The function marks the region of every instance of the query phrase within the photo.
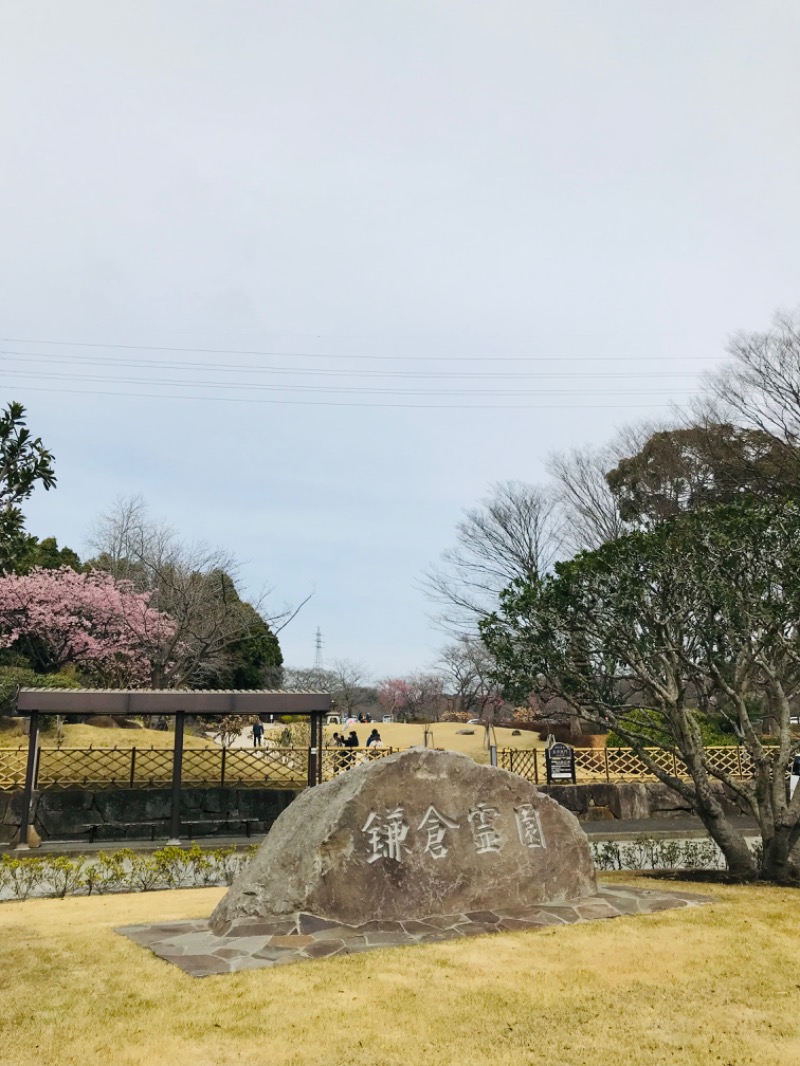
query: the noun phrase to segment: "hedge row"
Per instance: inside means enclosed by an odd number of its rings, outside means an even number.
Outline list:
[[[631,842],[606,841],[590,843],[592,856],[598,870],[685,870],[724,869],[726,865],[723,855],[711,838],[690,839],[682,841],[670,839],[662,840],[642,835]],[[755,853],[762,847],[761,842],[753,842],[750,846]]]
[[[256,843],[240,854],[235,846],[206,850],[195,844],[192,848],[168,847],[145,854],[126,849],[87,856],[31,856],[19,857],[6,854],[0,857],[0,894],[16,900],[26,900],[31,895],[62,898],[68,895],[214,886],[231,884],[238,871],[247,863],[258,848]]]

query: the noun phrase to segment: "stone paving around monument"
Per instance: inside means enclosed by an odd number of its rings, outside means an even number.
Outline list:
[[[305,913],[286,919],[239,918],[213,933],[207,919],[122,927],[116,931],[192,976],[201,977],[357,953],[373,949],[439,942],[468,936],[538,928],[629,915],[645,915],[671,909],[695,906],[713,902],[712,897],[690,893],[666,892],[602,885],[596,895],[569,902],[540,904],[512,913],[484,911],[403,921],[395,920],[370,921],[353,927]]]

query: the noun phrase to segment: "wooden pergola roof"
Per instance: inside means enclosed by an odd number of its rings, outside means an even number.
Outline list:
[[[323,742],[323,717],[331,706],[331,694],[302,691],[260,690],[107,690],[87,689],[55,690],[20,688],[17,699],[17,713],[30,716],[28,753],[18,849],[26,849],[33,794],[36,788],[40,715],[54,714],[63,716],[116,715],[148,715],[174,717],[175,723],[169,844],[180,843],[180,805],[184,726],[186,716],[241,714],[246,715],[298,715],[310,718],[311,742],[308,753],[308,786],[321,783],[321,750]]]
[[[20,688],[17,700],[17,712],[23,714],[34,712],[63,715],[161,715],[172,716],[182,712],[194,715],[245,714],[288,714],[309,715],[326,713],[331,707],[331,694],[304,691],[264,690],[163,690],[145,689],[127,690],[69,689],[61,690]]]

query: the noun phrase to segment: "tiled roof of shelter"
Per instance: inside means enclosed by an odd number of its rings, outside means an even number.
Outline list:
[[[215,695],[241,694],[248,695],[329,695],[321,690],[307,689],[207,689],[184,689],[108,688],[104,689],[94,688],[75,688],[53,689],[21,687],[19,693],[68,692],[76,695],[87,694],[107,694],[132,693],[147,695],[178,695],[185,694],[214,696]]]

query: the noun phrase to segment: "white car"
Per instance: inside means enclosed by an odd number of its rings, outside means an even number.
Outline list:
[[[392,723],[393,721],[393,716],[389,714],[386,714],[382,716],[382,723]]]

